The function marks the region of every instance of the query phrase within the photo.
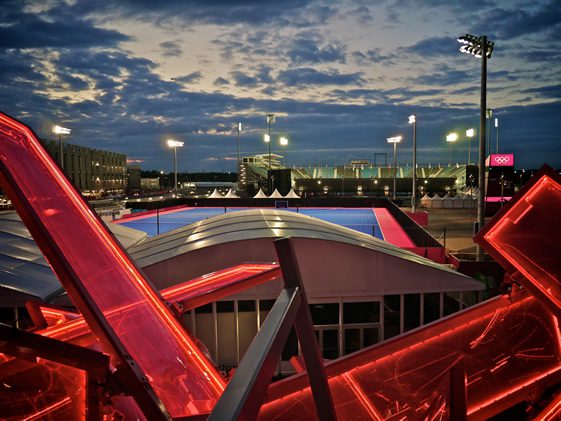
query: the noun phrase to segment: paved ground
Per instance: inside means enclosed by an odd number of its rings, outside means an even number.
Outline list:
[[[446,247],[452,252],[475,252],[475,244],[473,241],[473,223],[477,218],[477,212],[474,208],[470,217],[470,209],[430,209],[418,208],[417,211],[425,211],[429,213],[428,220],[429,224],[425,229],[438,240],[444,244],[444,230],[446,227]],[[403,210],[410,210],[410,208],[403,208]]]

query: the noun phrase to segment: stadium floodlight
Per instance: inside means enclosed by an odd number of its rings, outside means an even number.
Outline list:
[[[264,141],[269,144],[268,145],[268,180],[269,194],[273,193],[272,192],[271,179],[271,172],[270,174],[272,161],[271,158],[271,125],[276,122],[275,121],[275,114],[273,113],[268,113],[266,117],[266,119],[268,126],[268,133],[269,134],[264,137]]]
[[[483,228],[485,221],[485,170],[486,130],[486,103],[487,63],[487,59],[491,58],[494,47],[494,43],[488,40],[486,36],[476,36],[468,34],[459,37],[458,41],[463,45],[459,48],[461,52],[471,54],[481,59],[481,78],[480,101],[480,120],[479,143],[478,172],[479,193],[478,198],[478,217],[477,226],[473,229],[476,232]],[[483,261],[483,249],[478,245],[476,245],[477,261]]]
[[[458,139],[458,135],[455,133],[451,133],[446,136],[446,141],[448,142],[449,146],[449,151],[450,155],[449,162],[449,166],[451,166],[452,158],[452,150],[451,146],[453,142],[454,142]]]
[[[264,134],[264,142],[266,143],[270,143],[270,135],[268,134]]]
[[[287,146],[288,144],[288,139],[285,137],[280,137],[279,141],[281,146]]]
[[[178,176],[177,175],[177,148],[179,147],[183,147],[185,143],[181,141],[177,141],[173,139],[168,139],[167,142],[168,147],[173,148],[174,152],[174,194],[177,195]]]
[[[240,169],[239,171],[240,161],[240,137],[242,129],[242,124],[243,123],[239,122],[237,124],[237,153],[238,173],[238,183],[239,181],[239,175]]]
[[[64,161],[63,144],[63,140],[62,135],[68,135],[71,133],[71,129],[56,125],[55,125],[52,130],[54,134],[57,134],[59,139],[59,163],[62,169],[64,170]]]
[[[468,165],[471,165],[471,140],[474,136],[475,134],[475,130],[472,128],[466,130],[466,136],[468,139]]]
[[[397,167],[397,144],[401,142],[402,138],[402,136],[393,136],[395,137],[391,137],[387,138],[387,142],[393,144],[394,148],[394,164],[393,185],[393,195],[392,193],[393,200],[396,200],[396,189]]]
[[[417,165],[416,130],[416,115],[414,114],[408,117],[408,123],[413,125],[413,161],[412,165],[413,169],[412,180],[412,192],[411,201],[412,213],[416,213],[416,199],[417,195],[416,190],[417,190],[416,183],[417,185],[416,175]]]

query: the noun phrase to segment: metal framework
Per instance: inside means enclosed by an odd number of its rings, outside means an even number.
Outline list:
[[[502,295],[444,319],[323,365],[308,307],[294,242],[286,238],[275,243],[280,265],[270,264],[243,265],[220,271],[157,293],[47,153],[29,128],[0,113],[0,182],[81,314],[40,304],[31,305],[33,320],[45,328],[32,334],[0,325],[0,414],[23,418],[99,418],[102,412],[114,409],[127,416],[152,419],[261,419],[287,419],[317,416],[322,419],[371,419],[404,418],[442,419],[489,418],[528,398],[528,389],[545,402],[536,415],[543,419],[553,419],[561,413],[561,337],[558,318],[561,313],[561,268],[559,264],[561,229],[557,209],[561,208],[561,181],[552,169],[545,168],[477,235],[476,240],[504,266],[512,280],[527,287],[521,291],[514,284],[510,295]],[[281,270],[285,286],[229,384],[224,380],[202,349],[177,320],[184,311],[279,277]],[[274,369],[292,325],[297,331],[306,371],[269,385]],[[546,389],[553,390],[552,398],[542,394]]]

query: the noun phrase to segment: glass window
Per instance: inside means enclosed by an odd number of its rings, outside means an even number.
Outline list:
[[[217,312],[221,313],[228,312],[234,312],[234,302],[232,301],[219,301],[216,303],[217,307]]]
[[[364,328],[363,332],[364,338],[364,342],[363,347],[365,347],[373,345],[379,342],[379,329],[377,328]]]
[[[339,357],[339,352],[338,348],[339,344],[338,337],[338,329],[327,329],[323,331],[323,347],[322,351],[323,353],[323,357],[327,359],[335,359]]]
[[[469,307],[478,303],[479,296],[479,292],[477,291],[468,291],[462,293],[462,309]]]
[[[443,308],[444,316],[450,315],[460,310],[460,292],[448,292],[444,294],[444,304]]]
[[[426,324],[434,321],[440,318],[440,293],[424,293],[424,319],[423,323]]]
[[[356,328],[344,329],[344,338],[345,340],[344,347],[345,355],[356,351],[361,348],[360,339],[360,329]]]
[[[399,334],[400,334],[400,295],[388,295],[384,297],[384,339],[388,339]]]
[[[212,313],[212,303],[210,303],[196,308],[195,311],[197,314],[202,313],[200,314],[208,313]]]
[[[420,326],[420,294],[404,294],[404,331],[410,330]]]
[[[238,302],[238,312],[255,312],[256,308],[256,305],[254,300],[241,300],[239,301]]]
[[[309,305],[312,318],[314,325],[320,325],[339,324],[339,303],[330,303],[328,304],[313,304]]]
[[[357,302],[353,303],[343,303],[343,324],[364,323],[379,323],[380,315],[380,302]]]

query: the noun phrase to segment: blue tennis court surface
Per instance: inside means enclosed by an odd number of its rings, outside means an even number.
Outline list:
[[[379,224],[372,209],[338,208],[298,208],[299,213],[317,218],[365,233],[383,239]],[[220,208],[192,208],[166,213],[160,213],[159,218],[159,233],[163,233],[214,216],[224,214],[225,208]],[[119,224],[145,232],[150,236],[158,235],[158,218],[155,213],[152,215],[124,221]],[[226,212],[233,212],[249,208],[226,208]],[[296,208],[289,208],[284,210],[296,212]]]

